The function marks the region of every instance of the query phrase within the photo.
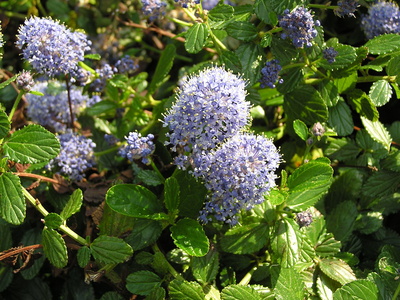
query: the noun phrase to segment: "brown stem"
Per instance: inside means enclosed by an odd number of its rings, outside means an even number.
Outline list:
[[[14,172],[13,174],[17,175],[17,176],[33,178],[40,179],[40,180],[56,184],[60,184],[61,183],[57,180],[43,176],[36,174],[20,172]]]
[[[20,247],[10,251],[5,251],[0,253],[0,261],[1,261],[9,257],[20,253],[23,252],[35,249],[38,249],[44,247],[40,244],[35,244],[37,245],[33,245],[22,247]]]

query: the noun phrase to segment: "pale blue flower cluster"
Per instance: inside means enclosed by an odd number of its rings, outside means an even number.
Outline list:
[[[24,21],[26,22],[19,28],[16,45],[22,52],[23,58],[29,62],[36,71],[51,77],[62,74],[68,74],[74,71],[77,67],[79,62],[84,60],[84,52],[90,49],[90,43],[84,33],[78,32],[73,32],[65,26],[49,18],[32,17]]]
[[[139,159],[145,164],[149,164],[149,156],[155,151],[155,146],[153,142],[154,136],[153,134],[148,134],[147,136],[143,137],[140,133],[136,132],[130,132],[127,138],[126,136],[125,138],[127,142],[127,145],[123,147],[119,150],[119,155],[126,158],[132,162]]]
[[[200,0],[175,0],[175,2],[179,4],[184,8],[192,7],[198,4],[200,4]]]
[[[33,121],[43,126],[49,127],[56,132],[63,132],[65,131],[70,120],[70,112],[68,100],[68,95],[65,84],[58,81],[42,81],[33,86],[32,90],[38,91],[44,94],[43,96],[31,94],[26,94],[27,106],[27,116]],[[94,99],[90,98],[86,95],[82,94],[83,90],[78,87],[72,86],[70,92],[72,107],[74,118],[85,108],[92,105],[100,100],[99,96]]]
[[[335,9],[334,8],[334,13],[339,17],[350,16],[355,17],[354,13],[360,5],[359,4],[357,0],[341,0],[337,2],[338,7]]]
[[[316,37],[318,33],[314,26],[320,26],[320,21],[314,21],[312,15],[308,9],[303,7],[297,7],[291,12],[287,9],[285,10],[283,15],[279,17],[279,26],[283,28],[283,32],[281,36],[282,39],[288,38],[292,40],[293,45],[298,48],[301,48],[305,46],[310,47],[312,44],[312,40]]]
[[[210,68],[205,69],[194,76],[187,78],[181,87],[175,102],[164,119],[164,126],[168,126],[171,132],[167,135],[169,142],[172,146],[172,150],[180,154],[176,160],[177,165],[184,169],[186,168],[185,163],[188,162],[189,155],[214,148],[226,139],[234,135],[249,123],[250,117],[250,104],[246,100],[246,81],[240,77],[220,67],[215,66]]]
[[[324,58],[329,62],[327,63],[331,63],[335,62],[336,58],[336,57],[338,54],[338,52],[332,47],[328,47],[322,51],[323,55],[323,59]]]
[[[261,72],[262,76],[260,80],[260,87],[263,88],[267,87],[271,88],[275,88],[277,82],[279,83],[283,83],[283,79],[279,78],[279,73],[282,69],[283,68],[279,65],[279,61],[275,59],[266,62],[265,68],[264,66],[261,70]]]
[[[98,79],[97,77],[90,85],[91,90],[95,92],[102,92],[105,87],[108,79],[111,79],[116,72],[118,72],[117,68],[111,66],[110,64],[106,63],[101,67],[95,70],[98,75]]]
[[[136,71],[139,67],[137,63],[132,59],[131,59],[129,55],[126,55],[123,57],[115,63],[115,67],[119,73],[128,73]]]
[[[60,152],[58,156],[49,163],[48,168],[51,169],[56,167],[60,168],[60,173],[67,176],[72,180],[79,181],[83,179],[85,175],[84,172],[95,165],[94,156],[94,149],[96,145],[91,139],[68,130],[66,133],[57,136],[60,142]]]
[[[212,220],[210,215],[214,216],[216,220],[225,222],[232,225],[237,224],[237,214],[243,209],[250,209],[264,201],[264,196],[275,184],[276,177],[275,172],[279,165],[281,159],[277,149],[271,141],[263,136],[259,136],[248,133],[239,133],[229,139],[218,148],[211,151],[195,157],[193,175],[203,180],[207,189],[210,191],[209,198],[200,214],[199,218],[204,224]]]
[[[165,15],[166,11],[167,3],[161,0],[141,0],[142,4],[142,10],[143,14],[149,17],[149,21],[152,22],[157,19]]]
[[[216,6],[218,4],[219,0],[205,0],[201,1],[201,2],[203,9],[210,10]]]
[[[370,6],[367,15],[363,16],[361,22],[361,26],[368,40],[383,34],[396,33],[400,33],[400,12],[399,8],[397,4],[393,2],[384,2],[380,1]]]

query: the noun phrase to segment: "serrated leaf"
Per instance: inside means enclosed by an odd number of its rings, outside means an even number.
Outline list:
[[[205,299],[205,295],[202,288],[200,284],[196,282],[190,282],[183,280],[177,279],[173,279],[175,280],[171,281],[168,287],[169,291],[169,295],[171,300],[185,300],[189,299],[194,300],[203,300]]]
[[[232,37],[238,40],[248,42],[253,40],[257,37],[258,33],[257,29],[256,28],[253,24],[249,22],[239,21],[233,21],[228,24],[226,28],[227,33]]]
[[[331,81],[329,80],[325,80],[318,84],[318,90],[321,96],[325,101],[328,107],[331,107],[337,104],[338,100],[340,99],[337,86]]]
[[[178,209],[180,201],[180,187],[178,182],[175,177],[170,177],[165,181],[164,188],[164,201],[165,205],[169,212],[174,212]]]
[[[395,191],[400,183],[400,173],[386,170],[381,170],[376,172],[371,175],[363,186],[362,192],[364,196],[371,198],[387,196]]]
[[[133,251],[130,245],[129,245],[123,240],[119,238],[102,235],[97,238],[92,242],[90,246],[91,252],[94,258],[99,261],[108,264],[114,264],[121,263],[128,259],[132,255]]]
[[[322,61],[321,64],[325,69],[330,70],[335,70],[339,69],[346,68],[350,65],[357,59],[357,55],[356,50],[355,48],[349,45],[340,44],[336,44],[334,45],[333,46],[334,50],[338,52],[338,54],[336,57],[334,62],[330,63],[325,60]]]
[[[150,83],[147,90],[149,94],[151,94],[160,86],[172,67],[173,63],[176,53],[176,47],[172,44],[168,44],[164,50],[163,51],[161,56],[159,60],[151,82]]]
[[[279,73],[280,77],[283,81],[282,83],[277,84],[277,90],[283,94],[285,94],[292,91],[298,87],[301,82],[303,82],[304,75],[303,73],[303,69],[300,67],[296,68],[292,68],[285,70],[280,71]]]
[[[19,76],[19,74],[17,74],[13,76],[5,81],[0,83],[0,90],[2,89],[12,82],[16,80]]]
[[[225,4],[220,3],[217,5],[212,9],[208,12],[208,16],[210,27],[213,29],[221,29],[225,27],[232,18],[233,17],[234,9],[232,6]]]
[[[281,268],[278,279],[275,286],[274,291],[276,299],[289,300],[295,300],[304,299],[305,286],[299,273],[298,273],[292,268]]]
[[[318,240],[318,244],[314,245],[317,256],[318,255],[321,257],[327,257],[332,256],[336,254],[341,251],[340,250],[342,245],[340,241],[335,240],[335,239],[332,233],[325,233],[327,234],[323,234]]]
[[[194,53],[193,54],[197,53],[202,50],[202,49],[205,45],[209,34],[209,32],[205,23],[195,23],[186,33],[185,49],[190,53]]]
[[[368,280],[364,279],[360,279],[346,284],[342,287],[334,292],[333,296],[333,300],[362,300],[366,299],[371,300],[379,300],[378,293],[378,289],[376,285],[372,282]]]
[[[113,186],[107,191],[106,198],[106,202],[110,207],[113,210],[123,215],[140,218],[149,218],[154,214],[162,212],[162,207],[159,202],[156,195],[149,190],[142,186],[131,184],[121,184]]]
[[[372,102],[378,107],[385,105],[391,99],[392,93],[392,89],[389,83],[385,80],[379,80],[375,82],[374,82],[371,87],[369,92],[369,96]]]
[[[361,120],[365,128],[372,138],[374,140],[383,145],[389,151],[392,140],[390,135],[388,131],[383,125],[381,122],[377,121],[373,122],[366,118],[361,116]]]
[[[5,139],[3,146],[4,154],[12,161],[20,163],[33,163],[48,162],[59,154],[60,144],[56,136],[42,127],[43,126],[32,124],[34,125],[28,125],[20,130],[16,131],[9,137]]]
[[[224,300],[262,300],[261,296],[256,290],[249,286],[237,285],[229,285],[222,290],[221,295],[221,299]]]
[[[209,249],[209,241],[201,225],[195,220],[187,218],[179,220],[176,224],[171,227],[171,236],[173,239],[176,246],[183,250],[190,255],[195,256],[202,256],[206,255]]]
[[[48,228],[44,228],[42,232],[42,241],[43,249],[44,253],[52,265],[58,268],[62,268],[66,266],[68,261],[67,247],[63,238],[58,232],[53,229]]]
[[[358,212],[357,208],[354,202],[350,201],[345,201],[339,203],[326,217],[326,224],[327,230],[333,233],[336,239],[343,242],[346,241],[351,234],[354,228],[355,222]]]
[[[360,90],[356,89],[347,95],[349,96],[350,104],[360,115],[364,116],[370,120],[373,121],[377,121],[379,117],[379,113],[374,105],[368,95],[364,94],[366,93]]]
[[[45,224],[48,228],[55,229],[59,228],[59,226],[63,224],[64,221],[59,214],[55,213],[48,213],[50,214],[46,215],[44,219],[45,223]]]
[[[286,39],[284,40],[275,35],[272,37],[271,50],[274,56],[279,62],[281,66],[288,64],[297,58],[299,55],[298,51],[295,49],[290,41]],[[262,2],[267,2],[265,1],[259,0]]]
[[[255,2],[254,9],[256,14],[258,18],[264,22],[264,23],[272,25],[276,25],[278,21],[278,19],[277,15],[268,4],[268,2],[266,1],[260,0],[256,0]]]
[[[154,289],[148,294],[150,295],[147,295],[146,300],[162,300],[166,299],[166,293],[165,289],[161,287],[158,287]]]
[[[348,106],[344,101],[340,101],[334,106],[329,108],[329,114],[328,123],[330,127],[334,129],[339,136],[343,136],[350,135],[353,131],[354,124],[350,108]]]
[[[9,134],[11,128],[11,124],[6,113],[2,110],[0,110],[0,139],[2,139],[8,134]]]
[[[397,34],[392,33],[394,34],[386,34],[377,36],[372,39],[369,40],[364,46],[368,47],[369,53],[374,54],[378,54],[378,55],[392,52],[396,50],[400,47],[400,36]]]
[[[164,183],[164,178],[159,175],[159,173],[153,170],[145,170],[141,169],[137,175],[138,179],[148,186],[156,186],[160,185]]]
[[[210,249],[206,256],[200,257],[193,257],[191,261],[191,265],[192,273],[195,279],[203,285],[213,282],[216,278],[218,272],[219,264],[219,255],[216,249]]]
[[[396,151],[394,152],[390,152],[388,156],[381,161],[381,168],[397,172],[400,172],[400,151]]]
[[[142,249],[155,243],[161,234],[162,230],[161,224],[157,221],[144,219],[137,219],[134,223],[132,231],[129,236],[125,238],[126,242],[130,244],[134,251]]]
[[[339,259],[329,258],[323,258],[325,259],[321,259],[319,263],[319,267],[324,274],[343,285],[352,281],[356,280],[356,276],[355,276],[353,271],[349,265],[343,261]]]
[[[226,68],[231,70],[235,73],[238,73],[242,71],[242,65],[238,57],[234,52],[228,51],[223,51],[221,55],[219,57],[220,63],[226,66]]]
[[[0,175],[0,217],[2,218],[7,222],[12,224],[17,225],[21,224],[25,219],[26,209],[25,199],[22,192],[22,188],[19,177],[11,173],[4,173]]]
[[[83,246],[78,250],[77,254],[77,258],[79,266],[82,268],[86,267],[90,259],[91,253],[90,248],[86,246]]]
[[[149,271],[143,270],[144,271],[139,271],[129,274],[126,280],[126,286],[127,290],[133,294],[144,295],[149,295],[152,290],[161,286],[161,280],[158,275],[154,273]]]
[[[269,226],[264,223],[254,223],[241,226],[236,226],[229,229],[221,239],[221,247],[223,251],[236,254],[248,254],[256,252],[261,249],[265,245],[269,235]]]
[[[263,50],[258,44],[252,43],[243,43],[235,50],[235,54],[239,59],[241,63],[242,67],[241,71],[246,79],[249,80],[249,86],[253,85],[261,76],[261,70],[263,66],[262,62]]]
[[[82,190],[78,189],[76,189],[72,194],[69,199],[66,205],[61,212],[60,215],[64,220],[66,220],[74,214],[78,212],[80,209],[82,205],[83,199],[83,195]]]

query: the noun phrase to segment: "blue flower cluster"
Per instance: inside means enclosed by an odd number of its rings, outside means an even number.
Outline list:
[[[218,4],[219,0],[205,0],[201,1],[201,2],[203,9],[207,10],[211,10],[213,8]]]
[[[336,58],[336,57],[338,54],[338,52],[332,47],[328,47],[322,51],[323,55],[323,59],[324,58],[329,62],[327,63],[331,63],[335,62]]]
[[[183,84],[175,102],[164,119],[164,127],[169,126],[171,132],[167,135],[173,151],[180,152],[176,162],[181,168],[186,169],[184,164],[189,157],[183,152],[189,152],[193,154],[205,150],[209,150],[214,148],[226,139],[234,135],[249,123],[250,117],[250,105],[246,100],[246,81],[240,77],[220,67],[215,66],[204,70],[192,77],[188,77]]]
[[[144,15],[149,16],[149,21],[152,22],[157,19],[165,15],[166,11],[167,3],[161,0],[141,0],[142,4],[142,11]]]
[[[45,81],[37,83],[37,84],[31,89],[45,94],[42,96],[31,94],[26,94],[27,104],[27,116],[33,121],[43,126],[51,127],[56,132],[63,132],[67,129],[67,125],[70,121],[70,113],[68,99],[68,95],[65,84],[58,81]],[[70,93],[74,118],[86,107],[90,106],[101,100],[99,97],[90,98],[86,95],[82,95],[82,88],[72,86]]]
[[[275,83],[283,83],[283,79],[279,78],[279,73],[282,69],[283,68],[279,65],[279,61],[275,59],[269,61],[267,61],[265,67],[262,68],[261,71],[262,76],[260,80],[260,87],[263,88],[267,87],[274,88],[276,87]]]
[[[67,176],[72,180],[79,181],[84,178],[84,172],[95,165],[94,156],[94,149],[96,145],[91,139],[68,130],[67,132],[58,136],[60,143],[60,152],[58,156],[49,163],[48,168],[51,169],[55,167],[60,168],[60,173]]]
[[[229,139],[218,148],[209,152],[195,157],[193,174],[204,181],[206,188],[210,191],[209,198],[200,214],[199,219],[205,223],[212,220],[209,215],[212,214],[216,220],[225,222],[234,225],[237,223],[237,214],[243,209],[250,209],[264,201],[264,196],[275,184],[276,177],[275,172],[281,160],[280,156],[272,141],[262,136],[259,136],[248,133],[239,133]]]
[[[200,0],[175,0],[175,2],[179,4],[184,8],[192,7],[198,4],[200,4]]]
[[[127,138],[126,136],[127,145],[123,147],[119,150],[119,155],[126,158],[132,162],[135,160],[140,159],[145,164],[149,164],[149,156],[154,152],[155,148],[153,141],[155,135],[149,134],[144,138],[140,133],[136,132],[130,132]]]
[[[295,47],[302,48],[304,45],[308,47],[312,45],[311,41],[316,37],[318,33],[314,26],[320,26],[320,22],[318,20],[314,22],[313,17],[309,10],[303,7],[297,7],[291,12],[287,9],[285,10],[283,15],[279,17],[279,26],[283,28],[284,33],[282,33],[281,38],[284,39],[288,37],[291,39]]]
[[[90,49],[90,42],[84,34],[80,32],[73,32],[65,26],[49,18],[30,17],[19,29],[16,44],[17,47],[22,50],[23,58],[29,62],[36,71],[51,77],[61,74],[68,74],[74,71],[77,67],[79,62],[84,60],[84,52]]]
[[[136,71],[139,67],[137,63],[133,60],[131,59],[129,55],[126,55],[123,57],[115,63],[115,67],[119,73],[128,73]]]
[[[363,16],[361,22],[361,26],[368,40],[375,37],[383,34],[396,33],[400,33],[400,13],[399,8],[397,4],[393,2],[382,2],[380,1],[370,6],[368,11],[368,15]]]
[[[117,68],[111,66],[111,65],[107,63],[102,66],[102,67],[95,70],[98,75],[98,79],[97,77],[90,85],[91,90],[95,92],[101,92],[105,88],[107,81],[107,79],[109,79],[113,77],[114,73],[118,72]]]
[[[359,4],[357,0],[339,0],[337,4],[338,6],[335,10],[334,8],[334,13],[339,17],[350,16],[355,17],[354,13],[357,9],[359,6]]]
[[[16,81],[17,87],[25,92],[27,92],[31,91],[34,85],[35,84],[31,73],[29,72],[31,71],[27,71],[23,70],[17,78]]]

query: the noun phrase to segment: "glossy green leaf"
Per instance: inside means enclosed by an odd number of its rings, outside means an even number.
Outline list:
[[[130,245],[129,245],[123,240],[119,238],[102,235],[97,238],[92,242],[90,246],[91,252],[94,258],[99,261],[103,263],[110,264],[114,264],[121,263],[128,259],[132,255],[133,251]]]
[[[336,57],[334,62],[330,63],[324,59],[321,63],[322,66],[326,69],[331,70],[335,70],[349,67],[357,58],[357,54],[355,48],[349,45],[340,44],[330,45],[327,42],[327,46],[333,46],[333,48],[339,53]]]
[[[374,105],[378,107],[385,105],[391,99],[392,93],[392,89],[390,83],[385,80],[379,80],[375,82],[374,82],[371,87],[369,92],[369,96]]]
[[[380,171],[373,173],[368,179],[363,186],[362,192],[365,196],[370,198],[381,197],[389,195],[395,191],[400,183],[400,173],[386,170],[380,170]]]
[[[68,262],[68,257],[66,244],[63,238],[58,232],[53,229],[48,228],[44,228],[42,232],[42,241],[43,249],[44,253],[52,265],[58,268],[62,268],[66,266]]]
[[[349,74],[345,74],[347,75],[345,77],[341,76],[333,81],[338,90],[338,92],[339,94],[351,92],[353,91],[357,81],[358,76],[357,72],[354,71]]]
[[[215,280],[218,273],[219,263],[219,255],[216,249],[210,249],[206,256],[198,257],[193,257],[191,261],[191,267],[192,273],[195,279],[200,283],[204,285],[208,283],[212,283]]]
[[[307,126],[303,121],[296,119],[293,123],[293,127],[295,132],[302,140],[306,141],[308,137],[309,133]]]
[[[191,27],[190,27],[186,33],[185,49],[190,53],[197,53],[202,50],[202,49],[205,45],[209,34],[206,23],[196,23]]]
[[[277,59],[282,66],[288,64],[294,60],[299,56],[299,54],[293,46],[291,41],[287,39],[282,39],[275,35],[272,37],[271,50],[274,55],[275,59]],[[260,1],[265,2],[267,1],[264,1],[260,0]]]
[[[157,65],[155,72],[151,81],[147,89],[149,94],[151,94],[161,85],[168,74],[172,67],[173,63],[176,53],[176,47],[172,44],[168,44],[165,49],[164,49],[160,58]]]
[[[0,139],[4,138],[7,134],[9,134],[11,127],[10,121],[8,119],[8,115],[2,110],[0,110]]]
[[[389,151],[392,140],[390,135],[388,131],[383,125],[381,122],[377,121],[373,122],[368,119],[364,117],[361,117],[361,120],[365,128],[372,138],[374,140],[383,145]]]
[[[77,254],[77,258],[79,266],[82,268],[86,267],[86,266],[89,262],[91,254],[90,248],[86,246],[82,246],[78,251]]]
[[[60,215],[64,220],[66,220],[71,216],[78,212],[80,209],[82,205],[83,201],[83,194],[81,189],[76,189],[72,194],[69,199],[66,205],[61,212]]]
[[[22,269],[20,273],[25,280],[30,280],[36,277],[39,273],[46,259],[45,255],[42,255],[44,251],[40,248],[34,250],[33,255],[34,259],[33,264],[31,264],[29,268]],[[34,245],[42,243],[42,229],[37,227],[25,231],[23,236],[20,242],[21,245]]]
[[[260,250],[266,243],[268,239],[269,233],[269,226],[264,223],[253,223],[240,226],[236,226],[229,229],[221,239],[221,247],[223,251],[236,254],[247,254],[256,252]]]
[[[340,250],[342,245],[340,241],[335,240],[335,239],[332,233],[327,233],[318,238],[318,242],[314,245],[317,256],[318,255],[321,257],[327,257],[332,256],[336,254],[341,251]]]
[[[126,286],[127,290],[133,294],[144,295],[149,295],[152,290],[158,288],[161,284],[161,280],[158,275],[154,273],[149,271],[143,270],[144,271],[139,271],[129,274],[126,280]]]
[[[183,280],[177,279],[173,279],[175,280],[171,281],[168,287],[169,291],[169,295],[171,300],[185,300],[189,299],[194,300],[203,300],[205,299],[205,295],[202,288],[200,284],[196,282],[190,282]]]
[[[334,292],[333,296],[333,300],[352,300],[357,299],[361,300],[365,299],[372,300],[376,300],[380,299],[378,295],[378,289],[376,285],[372,282],[364,279],[353,281],[344,285],[344,286]]]
[[[180,187],[177,179],[173,177],[169,177],[165,182],[164,187],[164,201],[165,205],[169,212],[174,212],[178,209],[180,201]]]
[[[100,300],[124,300],[124,297],[119,294],[118,292],[110,291],[105,293],[101,296]]]
[[[281,268],[278,279],[275,286],[274,291],[276,299],[281,300],[295,300],[304,299],[305,286],[301,277],[299,273],[295,269],[291,268]]]
[[[164,178],[157,172],[153,170],[145,170],[141,169],[138,173],[137,175],[138,179],[144,183],[145,185],[152,186],[156,186],[160,185],[164,183]]]
[[[285,70],[281,70],[279,73],[280,78],[284,81],[283,82],[277,84],[277,90],[283,94],[285,94],[292,91],[298,87],[303,81],[303,77],[304,75],[303,70],[300,66],[296,68],[292,68]]]
[[[157,221],[145,219],[138,219],[134,221],[133,229],[130,234],[125,239],[126,242],[131,245],[134,251],[142,249],[155,243],[161,234],[162,230],[161,224]]]
[[[48,213],[50,214],[46,215],[44,219],[45,223],[45,224],[48,228],[55,229],[59,228],[59,226],[63,224],[64,221],[59,214],[55,213]]]
[[[201,225],[195,220],[186,218],[179,220],[176,224],[171,227],[171,235],[173,239],[176,246],[183,250],[190,255],[195,256],[202,256],[206,255],[209,249],[209,241]]]
[[[149,190],[142,186],[131,184],[121,184],[113,186],[107,191],[106,198],[106,203],[115,211],[123,215],[140,218],[149,218],[154,214],[158,213],[162,211],[162,207],[158,200],[156,195]]]
[[[221,295],[221,299],[224,300],[262,300],[261,296],[256,290],[249,286],[239,285],[229,285],[222,290]]]
[[[392,52],[400,48],[400,36],[397,34],[392,33],[394,34],[386,34],[377,36],[372,39],[369,40],[364,46],[368,47],[369,53],[374,54],[378,54],[378,55]]]
[[[33,163],[48,162],[59,154],[60,145],[56,136],[39,125],[27,125],[27,126],[15,132],[9,137],[5,139],[3,146],[4,154],[12,161],[20,163]]]
[[[242,68],[243,77],[249,80],[249,86],[253,85],[258,80],[261,75],[261,70],[264,66],[262,62],[263,49],[258,44],[252,43],[242,43],[234,52],[241,62]]]
[[[349,265],[343,261],[339,259],[331,258],[325,258],[319,261],[319,267],[324,274],[343,285],[352,281],[356,280],[356,276],[355,276],[353,271]]]
[[[255,2],[254,9],[257,16],[262,21],[267,24],[273,25],[277,24],[278,20],[277,14],[273,10],[268,4],[270,2],[261,0],[256,0]]]
[[[0,217],[4,219],[7,222],[15,225],[19,225],[24,221],[26,212],[26,206],[25,199],[22,192],[22,188],[19,177],[11,173],[4,173],[0,175]]]
[[[344,101],[340,101],[334,106],[329,108],[329,114],[328,123],[330,128],[334,129],[339,136],[345,136],[350,135],[353,131],[354,124],[350,108]]]
[[[226,28],[227,33],[232,37],[241,41],[243,41],[248,42],[253,40],[257,37],[258,33],[256,28],[253,24],[249,22],[239,21],[233,21],[228,24]]]

